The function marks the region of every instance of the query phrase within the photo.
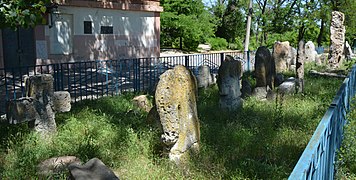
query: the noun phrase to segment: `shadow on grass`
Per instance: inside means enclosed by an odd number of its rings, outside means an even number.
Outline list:
[[[207,166],[199,163],[204,162],[219,163],[214,165],[225,168],[223,178],[242,177],[256,179],[283,179],[287,178],[293,169],[319,122],[336,93],[342,81],[335,80],[332,84],[329,79],[314,77],[307,77],[306,84],[308,86],[304,95],[299,94],[286,96],[283,100],[270,102],[266,101],[261,102],[251,98],[245,101],[243,109],[238,111],[230,112],[220,110],[218,106],[218,93],[216,87],[200,92],[198,108],[199,116],[201,123],[201,132],[202,146],[205,146],[202,156],[198,156],[194,163],[196,167]]]

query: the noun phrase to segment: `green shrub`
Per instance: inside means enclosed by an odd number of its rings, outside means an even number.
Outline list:
[[[222,50],[227,49],[228,44],[226,40],[227,39],[221,38],[208,38],[207,42],[211,45],[211,49],[214,50]]]

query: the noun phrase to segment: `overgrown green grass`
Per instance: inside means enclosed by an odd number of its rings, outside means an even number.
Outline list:
[[[198,105],[198,110],[201,126],[201,153],[194,157],[186,170],[180,170],[160,154],[159,145],[159,132],[145,120],[147,113],[134,108],[130,100],[134,97],[133,93],[115,97],[108,97],[93,101],[84,101],[74,104],[71,112],[58,114],[56,118],[58,129],[57,134],[47,141],[43,141],[24,125],[18,126],[0,126],[0,168],[1,176],[5,179],[33,179],[38,176],[36,170],[36,165],[47,158],[66,155],[73,155],[78,157],[84,162],[96,156],[117,173],[121,179],[282,179],[288,177],[295,165],[324,113],[341,85],[341,80],[316,77],[310,77],[306,75],[304,94],[293,95],[280,97],[273,101],[258,101],[251,97],[244,102],[243,110],[234,112],[226,112],[218,108],[218,92],[216,86],[199,92]]]
[[[356,119],[355,98],[352,107],[352,111],[348,114],[347,119],[347,123],[344,128],[344,136],[342,144],[337,154],[336,173],[335,179],[356,179]]]

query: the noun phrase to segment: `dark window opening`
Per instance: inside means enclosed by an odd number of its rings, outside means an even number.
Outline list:
[[[92,34],[92,22],[90,21],[84,21],[84,34]]]
[[[99,33],[104,34],[113,34],[113,27],[111,26],[101,26],[101,32]]]

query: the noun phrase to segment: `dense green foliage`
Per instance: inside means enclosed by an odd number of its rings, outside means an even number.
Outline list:
[[[211,46],[211,49],[214,50],[223,50],[227,48],[228,44],[229,43],[225,40],[227,39],[221,38],[208,38],[207,41]]]
[[[183,48],[189,50],[195,50],[200,42],[205,42],[208,38],[213,36],[215,27],[215,24],[213,23],[214,19],[211,14],[204,9],[204,5],[201,0],[162,0],[161,3],[165,11],[161,14],[161,47],[168,47]]]
[[[45,21],[44,16],[44,15],[46,11],[47,10],[46,5],[50,3],[50,0],[1,0],[0,5],[0,28],[7,27],[15,28],[20,27],[29,27],[29,26],[33,27],[36,25]]]
[[[327,47],[330,43],[330,29],[331,13],[334,9],[345,13],[346,38],[351,44],[356,36],[356,2],[352,0],[334,1],[336,0],[322,0],[318,1],[312,0],[253,0],[253,10],[250,43],[249,49],[256,49],[262,45],[272,48],[275,41],[289,41],[295,48],[302,37],[306,41],[312,41],[319,46]],[[190,50],[196,48],[198,43],[209,43],[206,39],[217,37],[224,38],[229,43],[229,47],[242,49],[241,44],[244,42],[246,29],[246,16],[248,9],[248,4],[249,0],[219,0],[211,1],[211,6],[204,7],[201,0],[188,1],[184,0],[175,1],[171,0],[161,0],[165,12],[162,15],[162,30],[161,34],[162,45],[172,47],[179,48],[180,36],[184,44],[181,48]]]
[[[0,125],[0,170],[2,179],[33,179],[38,176],[35,166],[40,162],[51,157],[67,155],[73,155],[79,157],[83,162],[94,157],[99,158],[119,175],[121,179],[284,179],[289,175],[313,133],[316,127],[340,86],[342,80],[306,76],[305,94],[294,95],[279,97],[274,101],[258,101],[252,97],[246,100],[241,111],[229,112],[218,110],[218,91],[216,86],[199,92],[198,103],[198,113],[201,125],[201,151],[199,155],[195,156],[185,171],[181,171],[161,155],[158,131],[145,120],[147,113],[134,108],[131,100],[134,95],[129,94],[90,101],[84,101],[74,104],[71,112],[58,114],[56,118],[58,126],[58,132],[50,139],[43,141],[24,125],[18,126]],[[64,175],[57,175],[64,179]]]

